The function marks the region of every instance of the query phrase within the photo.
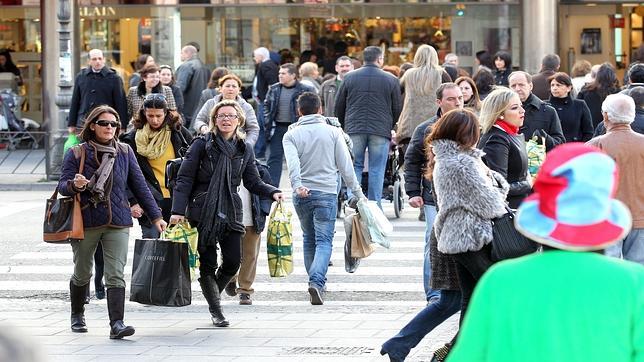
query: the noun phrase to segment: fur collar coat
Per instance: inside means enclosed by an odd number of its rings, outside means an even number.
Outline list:
[[[483,152],[477,149],[462,150],[455,141],[442,139],[432,142],[432,147],[435,157],[435,163],[433,171],[433,178],[438,204],[438,213],[435,221],[434,228],[438,241],[438,251],[447,254],[454,254],[480,250],[492,241],[492,227],[491,220],[506,214],[505,201],[509,186],[501,174],[488,169],[481,160]]]

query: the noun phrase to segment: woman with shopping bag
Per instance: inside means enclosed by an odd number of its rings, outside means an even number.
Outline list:
[[[200,286],[209,306],[213,324],[218,327],[225,327],[229,325],[222,312],[220,301],[220,293],[239,269],[241,256],[241,239],[245,230],[242,217],[242,206],[238,188],[243,179],[245,186],[251,193],[269,197],[275,200],[283,200],[283,195],[280,190],[262,181],[258,173],[252,148],[245,143],[243,129],[245,119],[244,112],[236,101],[225,100],[215,105],[210,115],[210,131],[194,140],[189,149],[179,170],[173,196],[171,224],[182,222],[186,219],[199,230],[198,249],[200,257]],[[217,265],[217,245],[222,251],[222,265]]]
[[[73,332],[87,332],[84,314],[85,295],[92,275],[91,271],[94,253],[99,242],[103,245],[104,253],[108,311],[110,322],[110,339],[119,339],[134,334],[135,329],[123,323],[125,294],[124,268],[127,258],[129,229],[133,224],[127,200],[127,188],[137,199],[159,233],[165,229],[166,224],[163,220],[159,209],[146,185],[133,151],[128,145],[118,142],[116,138],[121,126],[118,114],[114,109],[108,106],[97,106],[88,116],[80,135],[82,143],[68,151],[64,158],[60,180],[58,186],[59,192],[66,197],[80,194],[84,229],[84,240],[71,242],[74,258],[74,273],[70,281],[71,313],[71,327]]]

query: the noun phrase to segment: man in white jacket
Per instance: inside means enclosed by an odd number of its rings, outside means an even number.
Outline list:
[[[297,122],[290,127],[282,140],[290,179],[294,194],[293,203],[299,218],[303,232],[303,243],[305,267],[309,276],[309,291],[311,304],[322,305],[329,260],[331,256],[337,209],[338,172],[355,197],[364,198],[360,185],[357,180],[348,148],[341,129],[327,124],[325,117],[321,115],[321,102],[318,95],[310,92],[304,92],[297,100],[298,112],[301,116]]]

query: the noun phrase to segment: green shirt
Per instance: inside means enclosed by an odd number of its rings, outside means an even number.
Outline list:
[[[584,252],[546,251],[546,252],[499,263],[490,269],[481,279],[475,290],[457,343],[446,361],[450,362],[505,361],[537,362],[593,362],[644,361],[644,267],[638,264],[606,257],[596,253]]]

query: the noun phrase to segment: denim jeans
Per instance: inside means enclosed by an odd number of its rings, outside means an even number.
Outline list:
[[[382,208],[381,203],[385,172],[390,144],[390,139],[380,136],[365,134],[354,134],[350,136],[353,143],[353,150],[355,158],[354,163],[354,170],[359,183],[361,182],[365,158],[365,151],[368,150],[368,199],[377,201],[378,206]]]
[[[257,141],[254,147],[256,158],[264,158],[266,149],[265,127],[264,110],[264,105],[262,100],[256,99],[257,103],[257,119],[259,126],[259,133]]]
[[[337,195],[313,190],[311,190],[310,195],[304,198],[294,194],[293,199],[293,203],[301,225],[303,233],[303,247],[305,268],[309,277],[309,285],[324,289],[329,260],[331,256],[337,209]]]
[[[625,239],[621,240],[607,248],[605,254],[609,256],[620,258],[638,263],[644,265],[644,228],[634,228],[628,234]]]
[[[288,124],[278,124],[280,123],[274,125],[275,132],[271,138],[269,145],[269,154],[267,164],[269,168],[269,173],[271,177],[272,185],[279,188],[283,165],[284,151],[282,141],[285,134],[288,130]]]
[[[461,299],[461,295],[460,291],[452,290],[440,290],[440,298],[437,302],[429,304],[401,329],[399,333],[384,343],[381,348],[392,358],[399,360],[404,360],[412,349],[428,334],[436,327],[460,310]]]
[[[432,298],[440,297],[441,290],[435,290],[431,289],[431,274],[430,241],[430,237],[437,212],[436,207],[432,205],[424,205],[426,226],[425,235],[425,241],[423,271],[423,277],[424,289],[427,302]]]

